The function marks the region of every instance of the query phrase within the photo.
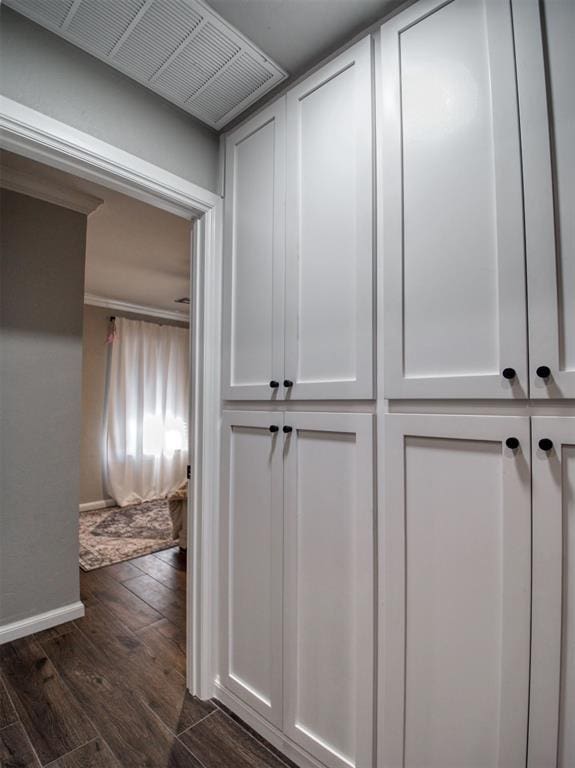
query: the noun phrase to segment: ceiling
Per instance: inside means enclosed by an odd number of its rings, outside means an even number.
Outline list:
[[[130,77],[214,128],[221,128],[286,77],[286,73],[201,0],[43,0],[4,0],[6,5]]]
[[[217,130],[238,121],[240,115],[287,79],[293,80],[401,4],[402,0],[206,0],[64,0],[3,0],[7,5],[139,82]]]
[[[88,217],[86,252],[85,292],[108,300],[125,302],[171,313],[179,312],[184,320],[188,320],[188,307],[174,303],[174,299],[189,296],[190,222],[160,209],[104,187],[17,155],[2,151],[0,155],[1,165],[51,182],[59,186],[80,191],[101,199],[104,203]]]
[[[401,4],[405,0],[207,0],[210,6],[266,53],[292,77],[296,77],[344,44],[352,37],[383,17]]]

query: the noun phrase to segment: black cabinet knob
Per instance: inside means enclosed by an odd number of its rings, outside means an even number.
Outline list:
[[[536,373],[538,377],[545,379],[549,378],[551,374],[551,370],[548,366],[542,365],[544,366],[540,366],[536,369]]]
[[[283,383],[283,385],[285,388],[289,388],[293,387],[293,381],[288,379],[285,379]]]
[[[283,426],[283,432],[286,434],[292,433],[293,429],[291,426]]]
[[[275,380],[271,380],[269,383],[270,388],[275,389],[279,387],[279,382]]]
[[[502,375],[505,379],[510,380],[514,379],[516,377],[516,373],[515,369],[508,367],[509,368],[504,368],[502,372]]]
[[[552,449],[553,445],[553,441],[547,438],[544,438],[540,440],[538,444],[540,449],[546,452],[550,451]]]
[[[518,448],[519,446],[519,440],[515,437],[510,437],[506,439],[505,443],[508,448],[513,450]]]
[[[272,425],[269,427],[269,431],[272,433],[276,433],[279,431],[279,427],[276,425]]]

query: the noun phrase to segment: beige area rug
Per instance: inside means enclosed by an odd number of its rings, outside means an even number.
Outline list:
[[[80,566],[85,572],[172,547],[178,543],[173,537],[171,521],[166,498],[127,507],[112,507],[80,513]]]

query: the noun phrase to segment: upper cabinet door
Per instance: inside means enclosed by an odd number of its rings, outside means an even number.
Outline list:
[[[303,413],[286,412],[285,424],[293,430],[285,436],[285,548],[284,733],[328,768],[370,768],[373,764],[374,635],[373,616],[374,611],[373,536],[374,529],[372,416],[367,414]]]
[[[522,195],[519,134],[512,25],[509,3],[488,0],[429,0],[417,3],[381,27],[382,96],[378,138],[381,151],[382,241],[384,272],[384,393],[386,398],[525,398],[528,392]]]
[[[283,325],[285,186],[285,99],[280,99],[229,135],[226,140],[226,187],[224,217],[224,300],[223,399],[277,399],[283,374]]]
[[[283,544],[283,436],[281,430],[284,414],[265,412],[224,412],[222,422],[222,486],[220,533],[220,680],[225,687],[274,724],[282,727],[282,682]]]
[[[531,682],[529,730],[528,768],[572,768],[575,762],[575,418],[533,417],[532,422],[533,444],[533,576]]]
[[[525,768],[527,741],[530,647],[531,522],[529,418],[525,417],[418,415],[386,415],[384,457],[386,485],[384,516],[380,523],[380,666],[380,768]]]
[[[371,40],[367,37],[288,92],[288,147],[286,259],[286,318],[285,377],[294,384],[286,389],[286,396],[296,398],[373,398],[373,340],[372,114]]]
[[[513,4],[523,155],[529,310],[529,328],[531,396],[535,398],[575,397],[575,90],[573,79],[575,68],[575,3],[570,0],[515,0]]]

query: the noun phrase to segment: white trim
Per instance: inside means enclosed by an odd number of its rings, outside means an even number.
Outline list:
[[[106,308],[121,312],[129,313],[174,320],[189,323],[189,314],[179,312],[166,310],[144,305],[135,304],[114,299],[110,299],[89,293],[84,294],[84,304],[87,305]]]
[[[103,200],[94,196],[60,184],[39,175],[34,175],[9,167],[1,165],[0,170],[0,187],[35,198],[88,215],[95,211],[103,204]]]
[[[97,501],[82,503],[79,504],[79,511],[82,512],[90,511],[112,507],[117,505],[115,499],[103,499]]]
[[[222,221],[223,205],[221,201],[214,209],[196,223],[193,234],[191,308],[191,359],[195,361],[191,373],[191,430],[190,455],[196,460],[192,468],[189,498],[188,552],[193,556],[188,558],[187,585],[188,594],[193,596],[187,616],[187,639],[194,652],[187,657],[193,661],[186,670],[189,690],[202,698],[212,698],[217,658],[216,642],[217,636],[217,551],[218,533],[214,523],[219,509],[221,358],[222,268]],[[205,512],[193,515],[194,508]],[[204,254],[204,259],[196,258],[200,253]]]
[[[188,219],[206,212],[215,206],[220,198],[216,194],[174,174],[74,128],[6,97],[0,95],[0,148],[28,157],[119,191]]]
[[[297,745],[278,728],[272,725],[259,714],[253,710],[223,686],[219,680],[214,683],[214,692],[217,699],[278,750],[289,759],[301,768],[325,768],[324,764],[315,759],[306,751]]]
[[[0,645],[47,629],[64,623],[78,619],[83,617],[85,612],[83,603],[78,601],[53,610],[24,619],[13,622],[0,628]]]
[[[197,447],[192,456],[193,491],[190,495],[188,593],[188,620],[194,628],[187,634],[188,686],[192,694],[206,699],[212,695],[215,666],[212,650],[217,636],[212,623],[212,603],[215,598],[214,570],[217,560],[214,550],[213,518],[217,513],[219,474],[219,459],[221,319],[222,296],[221,291],[222,256],[221,232],[222,204],[219,196],[144,160],[12,100],[0,96],[0,147],[101,184],[174,213],[188,220],[199,219],[193,228],[194,250],[191,256],[191,273],[201,277],[193,296],[192,332],[194,336],[192,366],[197,382],[192,389],[193,418],[190,431],[191,445]]]

